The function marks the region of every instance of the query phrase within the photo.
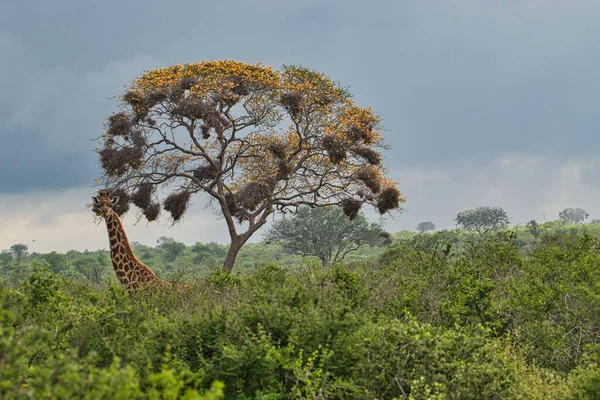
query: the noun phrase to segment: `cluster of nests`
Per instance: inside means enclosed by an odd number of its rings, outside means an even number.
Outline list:
[[[284,143],[278,142],[274,142],[268,145],[268,149],[274,156],[277,160],[277,171],[275,177],[277,181],[287,180],[292,172],[292,168],[287,161],[288,153],[288,146]]]
[[[146,140],[140,128],[136,127],[135,123],[130,117],[123,113],[118,113],[111,116],[108,120],[107,138],[105,142],[105,148],[100,151],[100,159],[102,168],[110,175],[119,176],[123,174],[130,168],[137,168],[142,165],[146,144]],[[122,138],[129,144],[115,147],[117,137]]]
[[[249,183],[242,188],[235,194],[231,192],[226,193],[225,198],[226,204],[229,211],[233,216],[237,218],[240,223],[247,220],[247,211],[253,211],[265,200],[271,196],[276,186],[278,180],[274,176],[261,182],[253,182]]]
[[[366,165],[359,169],[355,174],[355,178],[365,184],[371,193],[366,193],[362,190],[357,193],[361,200],[350,199],[346,199],[341,202],[341,206],[344,212],[350,219],[354,219],[358,214],[363,204],[367,202],[376,206],[381,215],[398,207],[400,203],[400,192],[395,187],[391,186],[383,188],[379,179],[377,171],[374,166]]]
[[[371,192],[370,194],[358,193],[361,197],[368,201],[374,202],[379,212],[383,214],[398,207],[400,203],[400,192],[393,186],[382,188],[377,171],[374,166],[365,165],[356,172],[355,177],[366,185]]]
[[[368,146],[372,136],[364,129],[352,128],[346,132],[346,140],[340,139],[333,136],[325,136],[321,142],[328,155],[331,162],[335,164],[339,164],[348,158],[348,152],[362,158],[367,161],[370,165],[379,166],[382,161],[380,153]]]
[[[116,204],[112,206],[113,210],[120,216],[126,213],[129,209],[131,203],[141,209],[146,219],[150,222],[154,221],[160,216],[161,206],[158,202],[153,201],[154,186],[150,184],[140,184],[131,196],[123,189],[119,188],[105,191],[111,193],[111,197],[118,196],[119,200]],[[174,222],[180,221],[188,207],[191,196],[190,192],[185,190],[181,190],[170,195],[165,199],[162,206],[171,216]]]
[[[222,136],[224,131],[230,126],[230,122],[226,119],[218,112],[216,111],[217,107],[216,102],[208,102],[198,95],[193,94],[180,100],[171,111],[171,117],[184,117],[194,121],[202,121],[201,127],[202,137],[205,139],[209,139],[211,131],[214,131],[218,137]]]
[[[371,193],[358,193],[361,200],[347,199],[342,201],[341,205],[344,212],[351,219],[355,218],[358,214],[364,202],[369,202],[375,205],[380,213],[383,214],[398,207],[400,203],[400,193],[396,188],[392,187],[382,188],[377,168],[382,162],[381,154],[369,146],[372,140],[372,127],[366,126],[362,128],[356,127],[352,127],[345,132],[345,138],[337,138],[333,136],[325,136],[322,141],[322,145],[332,163],[339,164],[346,160],[350,153],[365,160],[367,164],[358,169],[354,175],[355,179],[362,182],[369,189]]]
[[[134,91],[127,92],[122,98],[131,105],[135,113],[134,121],[144,120],[148,121],[147,115],[152,108],[159,103],[167,102],[166,107],[172,117],[184,117],[194,121],[203,121],[201,126],[202,134],[205,139],[210,137],[211,128],[220,137],[230,124],[217,110],[220,105],[230,107],[238,103],[242,97],[250,94],[250,90],[242,78],[238,76],[231,78],[232,87],[214,94],[210,100],[206,100],[200,95],[187,92],[198,84],[199,78],[191,76],[184,76],[175,84],[163,89],[153,91],[144,95]]]
[[[313,98],[309,100],[305,99],[300,93],[296,92],[289,92],[280,96],[279,100],[282,107],[294,118],[298,116],[307,102],[311,102],[316,105],[325,106],[333,103],[333,98],[326,94],[320,94]]]
[[[253,182],[248,184],[235,194],[228,192],[225,197],[227,206],[231,214],[241,222],[247,220],[247,211],[253,211],[266,199],[271,195],[276,184],[276,178],[262,182]],[[151,184],[141,184],[131,196],[123,189],[108,190],[112,196],[119,196],[119,202],[113,205],[113,209],[120,217],[129,210],[129,204],[132,203],[142,210],[144,216],[150,222],[155,221],[160,214],[161,206],[158,202],[153,202],[152,196],[154,189]],[[396,188],[390,187],[381,191],[376,198],[363,194],[364,200],[345,199],[341,203],[342,210],[351,220],[358,215],[365,200],[376,201],[376,206],[381,214],[398,207],[400,200],[400,193]],[[171,216],[174,222],[179,221],[186,212],[191,196],[190,191],[181,190],[168,196],[163,203],[163,207]]]
[[[219,104],[232,105],[238,102],[241,97],[249,94],[250,90],[240,77],[232,77],[233,87],[219,94],[215,94],[211,100],[205,101],[202,97],[192,93],[186,96],[186,92],[199,82],[197,77],[184,76],[175,84],[166,89],[159,89],[146,93],[142,93],[138,91],[128,91],[123,96],[123,100],[130,105],[133,111],[131,115],[122,112],[112,115],[108,120],[107,138],[105,142],[105,148],[100,151],[100,159],[102,167],[110,176],[121,176],[130,168],[137,168],[142,165],[145,148],[147,144],[140,121],[152,126],[156,124],[155,120],[148,116],[152,108],[159,103],[166,104],[166,108],[170,110],[171,117],[185,117],[195,121],[202,121],[200,128],[204,139],[209,138],[213,130],[220,138],[231,123],[217,111]],[[116,147],[117,138],[122,138],[127,144]]]
[[[230,213],[241,222],[247,220],[247,212],[256,210],[262,202],[271,196],[276,187],[277,183],[282,180],[288,179],[291,172],[291,168],[287,162],[288,150],[285,143],[275,142],[268,145],[269,151],[275,156],[278,161],[276,174],[260,181],[254,182],[250,182],[235,193],[227,192],[225,196],[226,205]],[[193,176],[202,183],[207,183],[213,181],[217,178],[218,173],[211,165],[205,165],[199,167],[193,171]]]
[[[161,208],[160,203],[151,201],[154,189],[153,185],[147,184],[141,184],[131,198],[132,202],[139,208],[142,210],[145,217],[149,222],[155,221],[159,216]],[[187,209],[191,196],[190,192],[186,190],[180,190],[168,196],[163,203],[163,207],[165,211],[169,212],[174,222],[180,221]]]
[[[379,192],[376,196],[370,194],[358,193],[362,200],[348,199],[342,200],[341,207],[345,215],[352,219],[356,218],[365,202],[368,201],[375,205],[380,213],[380,214],[384,214],[389,211],[397,208],[400,204],[400,192],[394,187],[387,187]]]
[[[196,98],[191,101],[185,101],[194,96],[185,96],[188,91],[198,84],[199,77],[186,75],[182,77],[174,84],[145,93],[133,90],[128,92],[123,95],[123,100],[127,103],[132,106],[135,114],[133,119],[137,122],[145,119],[152,108],[159,103],[163,104],[168,103],[169,108],[173,107],[172,112],[195,119],[202,119],[201,115],[207,111],[203,104],[199,103]],[[242,97],[250,94],[250,89],[244,81],[242,77],[236,76],[231,79],[232,86],[228,90],[224,90],[214,95],[211,101],[228,106],[232,106],[239,102]]]

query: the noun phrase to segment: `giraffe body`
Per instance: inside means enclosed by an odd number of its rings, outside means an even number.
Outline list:
[[[107,192],[101,191],[98,196],[93,198],[97,212],[103,217],[106,223],[109,238],[111,259],[117,277],[121,283],[129,290],[133,290],[140,287],[154,285],[165,287],[172,287],[171,283],[163,281],[158,279],[155,273],[135,256],[125,232],[121,221],[118,215],[111,207],[119,202],[118,197],[111,199]],[[177,285],[181,288],[188,288],[184,285]]]
[[[146,285],[158,280],[156,274],[147,266],[140,261],[134,254],[123,228],[121,221],[115,211],[111,209],[109,216],[105,219],[109,236],[111,260],[117,277],[122,284],[129,289],[134,289],[143,285]]]

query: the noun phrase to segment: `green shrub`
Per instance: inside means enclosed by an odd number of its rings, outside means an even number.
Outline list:
[[[392,246],[379,261],[338,264],[326,269],[312,261],[293,269],[270,263],[232,275],[215,272],[195,278],[187,291],[151,290],[128,293],[116,282],[101,284],[60,277],[43,265],[33,270],[18,286],[0,283],[0,398],[142,398],[321,399],[464,398],[547,399],[592,398],[598,395],[599,350],[595,345],[600,327],[600,244],[591,235],[542,236],[524,253],[514,232],[501,232],[455,246],[454,236],[410,237]]]
[[[356,366],[356,373],[361,385],[375,398],[405,398],[424,399],[433,398],[456,399],[474,398],[497,399],[511,398],[517,378],[509,362],[503,357],[498,344],[486,337],[485,331],[468,333],[454,330],[446,330],[419,323],[413,320],[404,323],[392,320],[368,326],[358,334],[362,339],[362,345],[356,349],[361,354],[358,358],[369,362],[362,362]]]

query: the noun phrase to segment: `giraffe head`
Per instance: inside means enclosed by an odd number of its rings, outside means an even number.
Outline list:
[[[119,203],[119,196],[111,196],[107,191],[101,190],[97,196],[92,197],[94,203],[93,208],[96,213],[104,218],[108,217],[110,213],[111,209]]]

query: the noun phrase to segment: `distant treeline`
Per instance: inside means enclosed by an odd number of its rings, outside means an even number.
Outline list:
[[[82,252],[73,250],[63,253],[29,253],[26,245],[16,244],[0,253],[0,279],[14,283],[20,282],[33,271],[35,266],[47,265],[49,269],[60,277],[83,280],[98,284],[114,279],[109,252],[105,250],[89,251]],[[137,257],[152,268],[159,276],[172,281],[188,280],[215,270],[221,267],[229,245],[214,243],[197,243],[191,247],[167,237],[160,237],[155,247],[132,242]],[[263,242],[246,244],[240,251],[234,270],[244,270],[275,263],[284,268],[298,267],[308,262],[314,262],[317,257],[303,257],[287,250],[279,244]],[[574,235],[585,232],[600,239],[600,220],[585,224],[576,224],[560,219],[539,224],[533,233],[530,226],[519,226],[503,229],[515,233],[514,243],[522,252],[530,248],[536,237],[552,234],[563,234]],[[419,246],[430,246],[449,245],[451,254],[459,255],[468,243],[478,239],[478,233],[461,229],[456,229],[422,233],[406,230],[392,234],[392,243],[404,242],[409,243],[415,242],[416,236],[426,239],[418,241]],[[390,244],[382,243],[376,246],[364,246],[347,255],[346,260],[353,262],[370,260],[381,255]]]

